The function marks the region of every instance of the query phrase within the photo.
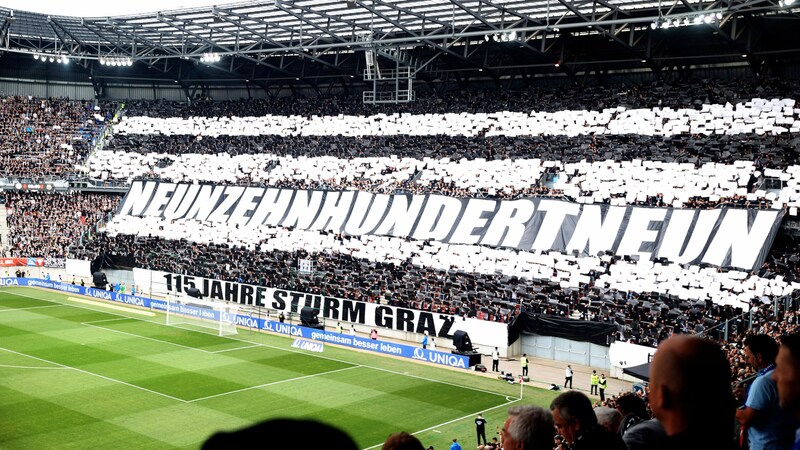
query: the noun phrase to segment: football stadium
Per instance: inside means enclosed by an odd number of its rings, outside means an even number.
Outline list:
[[[800,449],[800,135],[800,3],[795,0],[310,0],[166,0],[113,4],[0,1],[0,449],[210,449],[235,447],[365,449]]]

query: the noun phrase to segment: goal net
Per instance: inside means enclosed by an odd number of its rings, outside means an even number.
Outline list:
[[[231,302],[206,300],[195,298],[184,295],[167,297],[166,325],[206,332],[213,330],[216,335],[223,336],[234,335],[238,333],[235,321],[239,305]]]

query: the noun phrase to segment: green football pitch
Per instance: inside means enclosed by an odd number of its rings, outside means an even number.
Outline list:
[[[241,329],[235,336],[221,337],[208,332],[165,325],[163,314],[38,289],[10,287],[0,289],[0,449],[101,448],[199,448],[207,437],[219,430],[232,430],[273,418],[296,418],[320,420],[345,430],[362,449],[378,448],[392,432],[407,431],[416,434],[426,447],[447,448],[454,437],[474,448],[474,416],[482,412],[488,418],[490,431],[503,422],[508,406],[520,403],[548,404],[554,393],[526,386],[520,401],[520,387],[462,370],[452,370],[326,345],[324,353],[309,353],[290,348],[291,338]],[[264,436],[268,440],[292,446],[296,436]]]

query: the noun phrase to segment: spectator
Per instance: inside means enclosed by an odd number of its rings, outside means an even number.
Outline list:
[[[625,446],[618,434],[609,431],[599,424],[590,400],[586,395],[578,391],[569,391],[561,394],[554,399],[550,405],[557,432],[562,435],[572,450],[593,449],[624,450]]]
[[[500,444],[497,437],[492,437],[491,441],[485,445],[479,445],[478,448],[480,450],[501,450]]]
[[[794,438],[791,417],[780,409],[777,388],[773,375],[778,348],[778,344],[769,335],[760,334],[747,337],[744,341],[745,353],[749,363],[753,369],[757,371],[757,375],[750,387],[744,407],[736,411],[736,417],[741,426],[747,429],[748,440],[750,449],[755,450],[780,450],[789,447]]]
[[[618,410],[605,406],[594,407],[594,411],[599,425],[614,433],[618,433],[622,420],[622,416]]]
[[[296,448],[306,448],[313,449],[328,448],[340,450],[354,450],[358,448],[349,436],[337,428],[315,421],[291,419],[273,419],[234,432],[220,432],[211,436],[202,446],[202,450],[225,450],[233,448],[243,448],[257,442],[263,441],[266,436],[291,436],[300,442],[291,445]]]
[[[546,409],[533,405],[520,405],[509,408],[507,418],[501,431],[501,443],[503,450],[518,450],[522,449],[533,450],[548,450],[552,447],[554,440],[554,427],[553,416]]]
[[[637,423],[630,427],[623,437],[623,440],[628,450],[649,450],[657,447],[664,442],[666,435],[663,427],[657,419],[651,419]]]
[[[800,334],[785,335],[781,339],[781,345],[776,360],[776,366],[773,372],[773,377],[776,383],[780,405],[783,410],[794,415],[796,419],[800,420]],[[795,431],[793,450],[800,448],[800,427]]]
[[[452,443],[450,447],[450,450],[462,450],[462,446],[457,442],[457,438],[453,438]]]
[[[424,450],[424,448],[420,441],[412,434],[405,432],[399,432],[390,435],[381,447],[382,450]]]
[[[624,437],[629,428],[638,423],[649,418],[650,416],[647,411],[647,407],[641,397],[633,393],[625,393],[615,400],[617,409],[621,413],[622,418],[619,430],[620,435]]]
[[[668,339],[660,345],[651,363],[649,404],[665,430],[667,437],[657,448],[669,449],[692,448],[714,448],[725,449],[732,448],[734,405],[730,386],[731,374],[730,366],[719,346],[708,339],[685,335],[678,335]]]

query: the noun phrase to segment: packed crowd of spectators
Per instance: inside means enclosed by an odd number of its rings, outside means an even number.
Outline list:
[[[728,81],[695,79],[673,83],[655,82],[623,87],[591,86],[552,88],[530,87],[523,91],[508,92],[494,89],[479,91],[460,90],[456,92],[418,93],[415,103],[370,105],[362,103],[360,96],[340,97],[334,96],[306,98],[293,97],[280,99],[233,101],[200,101],[189,105],[184,102],[161,101],[157,102],[126,101],[127,116],[176,117],[213,117],[281,115],[323,116],[407,113],[412,114],[441,113],[472,113],[506,111],[522,111],[599,110],[621,106],[632,108],[689,108],[712,103],[720,104],[745,102],[753,98],[792,98],[800,85],[797,81],[783,78],[758,79]]]
[[[86,233],[96,229],[97,224],[119,205],[120,196],[103,194],[84,194],[79,192],[57,193],[26,193],[7,191],[2,194],[7,214],[10,242],[9,254],[4,256],[17,257],[65,257],[67,248],[77,242]]]
[[[620,266],[626,264],[625,258],[610,256],[599,261],[601,265],[589,272],[589,282],[575,286],[567,286],[547,279],[429,267],[414,263],[414,257],[381,260],[368,259],[343,251],[326,251],[310,252],[305,249],[265,249],[262,244],[200,243],[184,239],[165,239],[156,231],[145,231],[140,234],[100,234],[91,242],[74,248],[77,257],[92,257],[105,254],[134,260],[137,266],[157,270],[280,288],[369,302],[373,302],[507,323],[521,310],[548,315],[617,324],[617,339],[653,346],[673,333],[707,331],[719,340],[735,335],[745,329],[742,307],[731,304],[718,304],[708,299],[694,300],[665,292],[637,292],[604,282]],[[795,255],[800,247],[796,239],[782,235],[763,268],[754,275],[768,278],[780,274],[791,281],[800,274],[800,266]],[[297,274],[298,259],[311,259],[315,265],[313,275]],[[332,239],[349,242],[350,237],[334,235]],[[753,298],[753,304],[759,304],[759,298]],[[166,221],[159,228],[171,226]],[[724,328],[719,325],[730,320]]]
[[[595,281],[623,263],[619,257],[610,257],[579,287],[567,287],[542,279],[428,267],[414,263],[410,257],[378,262],[343,252],[310,252],[298,249],[262,251],[255,247],[146,236],[99,234],[94,240],[74,246],[72,254],[89,258],[103,253],[131,255],[141,267],[283,288],[507,322],[520,310],[619,324],[618,337],[653,346],[674,331],[700,331],[741,315],[740,308],[661,293],[594,286]],[[795,162],[800,144],[789,134],[758,135],[652,136],[640,134],[565,136],[360,136],[211,136],[117,134],[110,144],[110,154],[144,155],[159,152],[144,177],[160,177],[156,169],[169,167],[185,154],[229,157],[270,155],[260,168],[266,172],[279,171],[284,157],[297,158],[300,166],[310,157],[329,158],[335,155],[345,162],[368,156],[427,158],[432,175],[439,171],[441,160],[483,163],[485,170],[495,162],[548,158],[562,165],[542,164],[527,186],[504,189],[465,187],[449,177],[426,177],[426,166],[385,166],[361,177],[311,179],[288,177],[261,183],[279,187],[366,190],[380,192],[439,193],[455,197],[470,196],[509,198],[565,194],[560,188],[577,178],[591,179],[590,164],[638,160],[682,164],[700,168],[709,163],[731,164],[751,160],[754,177],[745,183],[749,195],[768,169],[785,169]],[[423,97],[418,103],[375,108],[347,98],[280,101],[196,102],[191,105],[169,102],[127,102],[125,115],[169,118],[251,116],[296,114],[307,118],[317,115],[396,113],[476,113],[504,111],[550,111],[615,108],[702,108],[703,104],[743,103],[755,98],[791,98],[797,87],[793,81],[769,80],[757,83],[702,82],[646,85],[619,89],[609,96],[607,89],[591,88],[573,92],[534,89],[513,95],[477,92],[442,98]],[[86,231],[79,228],[49,249],[44,249],[42,235],[30,235],[30,220],[23,229],[13,229],[15,254],[45,253],[53,256]],[[83,207],[62,199],[46,207],[64,222],[94,223],[98,217],[76,213],[92,203],[101,204],[90,211],[109,211],[116,205],[111,200],[85,197]],[[798,268],[789,255],[799,247],[792,240],[791,245],[777,245],[760,275],[796,279]],[[753,208],[771,207],[768,199],[735,194],[730,197],[690,197],[681,205],[704,208],[727,204]],[[673,204],[660,194],[628,197],[625,202],[659,207]],[[295,266],[299,257],[315,260],[315,274],[298,277]],[[583,201],[613,203],[621,194],[613,193],[606,198],[591,198],[590,191]],[[27,216],[42,218],[30,204],[10,222]],[[223,180],[227,183],[253,183],[247,176]],[[9,197],[9,208],[20,209]]]
[[[646,85],[613,90],[594,88],[569,92],[533,88],[513,95],[464,92],[445,101],[431,97],[409,105],[367,106],[346,97],[288,103],[282,101],[197,102],[191,105],[172,102],[129,102],[122,121],[106,152],[94,159],[91,176],[129,180],[137,178],[255,184],[302,189],[355,189],[383,193],[437,193],[461,197],[519,198],[529,196],[557,196],[580,202],[709,208],[724,205],[764,208],[783,208],[798,194],[789,186],[800,149],[800,138],[784,131],[796,126],[794,102],[795,82],[775,79],[759,84],[710,81]],[[602,125],[610,116],[620,124],[599,126],[600,133],[550,132],[548,126],[537,132],[514,130],[502,126],[472,135],[484,115],[500,122],[506,119],[499,111],[552,111],[546,120],[564,123],[563,115],[575,114],[580,128],[583,116]],[[618,125],[635,119],[631,108],[652,108],[655,119],[645,114],[644,126],[665,113],[664,122],[677,120],[677,134],[646,132],[642,125]],[[626,167],[609,177],[608,163],[633,162],[661,163],[633,180],[618,179]],[[480,172],[493,165],[507,165],[503,173],[514,173],[514,164],[535,167],[522,184]],[[710,133],[696,131],[665,108],[678,108],[704,114]],[[302,164],[332,158],[319,173],[306,173],[292,164],[302,158]],[[748,130],[760,116],[779,127],[777,132],[758,126],[747,132],[736,132],[739,121]],[[422,133],[417,128],[404,133],[401,123],[438,123]],[[354,125],[339,115],[371,116],[366,125]],[[697,189],[669,181],[684,177],[701,179]],[[650,192],[631,195],[632,185],[651,187]],[[395,159],[388,166],[370,159],[390,156]],[[388,175],[377,179],[368,175],[370,167]],[[775,181],[769,187],[780,194],[759,189],[765,181]],[[359,173],[347,172],[347,168],[360,165],[368,166]],[[733,167],[740,161],[753,162],[749,168]],[[455,166],[473,164],[468,173]],[[458,113],[434,119],[430,114]],[[775,100],[753,101],[754,96]],[[256,125],[263,118],[268,127]],[[690,122],[698,116],[687,113]],[[352,127],[359,135],[349,135]],[[605,184],[592,183],[603,178]]]
[[[0,177],[28,179],[54,178],[67,178],[76,174],[75,164],[85,163],[93,143],[98,136],[101,128],[113,111],[114,104],[108,104],[101,108],[94,101],[53,98],[45,99],[19,96],[0,97]]]
[[[301,189],[352,189],[386,193],[439,193],[456,197],[518,198],[524,196],[565,196],[563,187],[578,187],[578,193],[568,197],[582,202],[644,205],[657,207],[674,206],[673,199],[663,194],[631,195],[614,191],[598,197],[588,185],[597,178],[591,168],[617,162],[617,173],[632,173],[626,162],[642,160],[650,164],[676,164],[691,177],[709,179],[725,169],[743,161],[751,162],[742,175],[724,182],[739,185],[739,192],[729,196],[701,195],[680,199],[683,207],[710,208],[722,205],[769,209],[775,199],[753,194],[769,175],[776,178],[799,161],[800,139],[789,133],[765,134],[658,135],[636,134],[485,136],[470,137],[455,135],[410,136],[274,135],[116,134],[108,145],[108,158],[98,161],[101,168],[128,157],[137,177],[190,181],[213,181],[204,178],[208,171],[226,184],[252,184]],[[719,324],[729,319],[741,327],[742,307],[654,292],[642,292],[593,284],[625,262],[619,256],[608,257],[581,287],[565,287],[549,280],[428,267],[407,259],[378,261],[362,258],[356,253],[312,251],[297,249],[260,249],[260,244],[196,242],[146,233],[137,235],[111,233],[74,249],[76,255],[92,257],[103,253],[131,256],[141,267],[349,298],[506,322],[519,310],[619,324],[618,338],[653,346],[674,332],[699,332],[711,328],[721,334]],[[503,111],[601,111],[606,108],[677,108],[702,109],[704,104],[743,104],[755,98],[792,99],[798,87],[794,81],[772,79],[755,82],[697,81],[670,85],[658,83],[618,89],[590,88],[574,91],[534,89],[512,95],[483,92],[464,92],[444,99],[424,96],[415,104],[374,107],[346,98],[181,103],[173,102],[127,102],[125,116],[175,119],[243,117],[273,115],[306,117],[347,115],[460,113],[475,114]],[[501,188],[465,186],[449,175],[449,164],[477,163],[487,175],[493,163],[538,159],[550,161],[529,174],[527,185]],[[792,255],[800,246],[790,236],[781,236],[758,276],[794,279],[800,273]],[[295,270],[299,258],[314,260],[315,274],[300,277]],[[301,176],[298,171],[313,166],[324,167],[337,176]],[[226,173],[226,162],[242,159],[244,169]],[[392,156],[393,163],[374,165],[364,158]],[[109,170],[108,177],[126,177],[125,168]],[[352,165],[365,167],[351,177]],[[637,179],[639,187],[653,184]]]
[[[778,342],[784,336],[800,332],[800,314],[798,310],[799,302],[795,299],[756,309],[751,313],[740,315],[730,321],[731,325],[726,339],[711,333],[701,333],[718,341],[731,366],[731,385],[736,405],[744,405],[747,397],[747,388],[757,375],[760,367],[754,367],[745,349],[748,337],[766,335]],[[595,410],[599,412],[605,407],[619,411],[616,425],[622,434],[636,424],[653,419],[653,412],[649,406],[650,386],[643,386],[632,393],[619,393],[594,402]],[[631,449],[648,448],[637,445],[637,437],[629,436],[625,440]],[[656,424],[647,424],[658,433],[661,427]],[[769,367],[769,360],[762,364]]]

